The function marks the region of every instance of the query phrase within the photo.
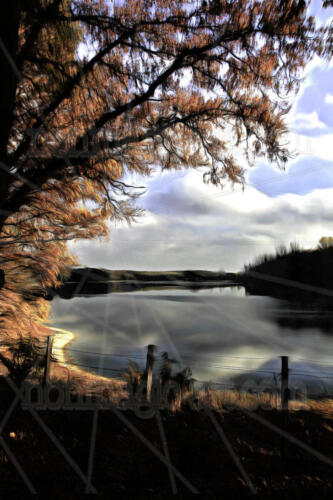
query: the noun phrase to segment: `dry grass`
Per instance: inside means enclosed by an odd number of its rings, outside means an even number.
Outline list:
[[[229,390],[221,391],[209,389],[205,391],[201,391],[197,394],[198,400],[205,402],[211,407],[218,409],[236,407],[250,409],[262,408],[267,409],[269,408],[278,410],[281,409],[281,400],[280,396],[266,393],[262,393],[258,395],[245,392],[241,392],[234,390]],[[309,399],[300,401],[295,400],[289,401],[289,408],[291,411],[312,410],[319,411],[324,413],[333,414],[333,399],[328,399],[316,400]]]
[[[76,366],[72,366],[64,356],[59,362],[51,362],[50,383],[58,386],[71,387],[72,392],[86,396],[95,396],[103,401],[119,404],[121,400],[127,399],[129,395],[127,383],[131,383],[131,379],[126,379],[124,373],[124,379],[112,379],[88,372]],[[208,387],[203,390],[194,389],[190,391],[183,391],[169,406],[170,411],[179,411],[184,404],[190,404],[192,408],[203,406],[223,410],[233,408],[258,409],[256,408],[280,410],[281,406],[281,399],[279,395],[266,393],[254,394],[248,392],[233,390],[218,390]],[[289,409],[292,411],[307,410],[333,416],[333,399],[328,398],[315,400],[311,399],[301,400],[293,400],[289,402]],[[0,375],[8,376],[7,369],[0,362]],[[40,383],[41,379],[27,377],[30,383]]]
[[[258,408],[279,410],[281,407],[281,400],[280,396],[264,393],[258,395],[245,392],[240,392],[236,390],[217,390],[209,389],[196,391],[198,390],[184,392],[169,404],[169,409],[174,412],[181,410],[184,404],[189,406],[194,409],[202,407],[208,407],[220,410],[228,410],[234,408],[242,408],[250,410],[254,410]],[[311,399],[303,400],[295,400],[289,401],[289,411],[314,411],[333,416],[333,399],[327,398],[328,399],[315,400]],[[116,404],[122,400],[127,398],[129,394],[124,382],[118,380],[112,382],[108,388],[103,388],[103,384],[97,385],[98,389],[95,393],[101,394],[103,398],[112,401]],[[163,405],[164,401],[160,403]]]

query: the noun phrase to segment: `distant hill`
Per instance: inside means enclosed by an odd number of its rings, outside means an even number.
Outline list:
[[[49,290],[49,294],[47,298],[51,299],[53,295],[58,295],[64,298],[70,298],[76,295],[83,295],[136,290],[149,289],[160,287],[181,285],[187,288],[195,288],[216,286],[216,282],[222,282],[225,286],[239,283],[239,276],[235,273],[229,273],[200,270],[168,271],[144,271],[122,270],[113,270],[94,268],[74,268],[70,276],[61,287],[54,290]]]
[[[229,273],[200,270],[168,271],[145,271],[123,270],[111,270],[95,268],[74,268],[67,282],[77,282],[81,281],[83,277],[90,282],[94,281],[121,280],[156,281],[173,281],[177,280],[186,281],[205,281],[231,279],[235,278],[235,273]]]
[[[292,249],[289,251],[279,252],[274,256],[264,255],[258,258],[255,263],[246,266],[242,278],[244,285],[249,293],[260,295],[270,295],[283,298],[291,298],[306,297],[315,299],[321,301],[333,300],[333,247],[323,248],[325,249],[310,250]]]

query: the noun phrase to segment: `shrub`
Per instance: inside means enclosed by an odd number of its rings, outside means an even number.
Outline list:
[[[45,347],[41,341],[38,338],[30,336],[25,337],[21,335],[16,339],[10,339],[5,342],[2,342],[2,345],[7,348],[8,356],[0,353],[0,360],[6,367],[10,376],[16,385],[20,386],[25,379],[31,374],[38,375],[45,365]],[[51,360],[55,361],[55,357]]]
[[[328,248],[332,246],[333,246],[333,237],[329,236],[325,236],[321,237],[318,243],[318,249],[321,250]]]

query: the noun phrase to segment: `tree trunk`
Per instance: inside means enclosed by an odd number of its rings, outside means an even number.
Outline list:
[[[20,11],[20,0],[11,0],[9,1],[0,2],[0,35],[1,39],[0,54],[1,81],[0,102],[0,162],[6,165],[8,141],[12,126],[15,101],[18,78],[13,69],[17,56],[19,23]],[[4,165],[0,165],[0,209],[5,199],[10,181],[9,174],[4,169]],[[6,217],[4,213],[0,215],[0,231]]]

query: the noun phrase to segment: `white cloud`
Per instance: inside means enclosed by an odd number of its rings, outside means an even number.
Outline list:
[[[290,133],[291,144],[301,156],[311,156],[320,158],[324,160],[332,161],[332,155],[333,133],[318,136],[314,137]]]
[[[307,129],[320,128],[325,128],[326,126],[324,123],[319,120],[318,114],[315,110],[311,113],[297,113],[294,117],[294,124],[297,124],[297,126],[303,128]],[[332,103],[333,101],[333,96],[329,96],[332,98]],[[328,102],[327,99],[326,102]]]
[[[327,93],[325,97],[325,101],[326,103],[331,104],[333,103],[333,95],[329,93]]]
[[[102,245],[94,241],[71,244],[72,249],[80,256],[82,264],[91,266],[113,268],[151,269],[156,270],[200,268],[233,271],[241,270],[245,264],[252,260],[259,254],[273,251],[277,245],[297,241],[306,248],[314,248],[322,235],[333,234],[333,189],[317,190],[305,196],[286,194],[273,199],[249,186],[243,192],[239,190],[222,192],[212,186],[203,185],[200,173],[192,171],[178,181],[176,190],[174,181],[170,184],[171,188],[158,207],[159,214],[148,212],[140,224],[135,224],[129,228],[124,225],[111,229],[111,241]],[[189,200],[194,200],[198,203],[193,214],[184,209]],[[200,213],[200,202],[204,202],[204,212]],[[169,205],[174,205],[174,211],[168,212]],[[153,187],[146,197],[154,194]],[[168,179],[164,177],[164,186]]]

